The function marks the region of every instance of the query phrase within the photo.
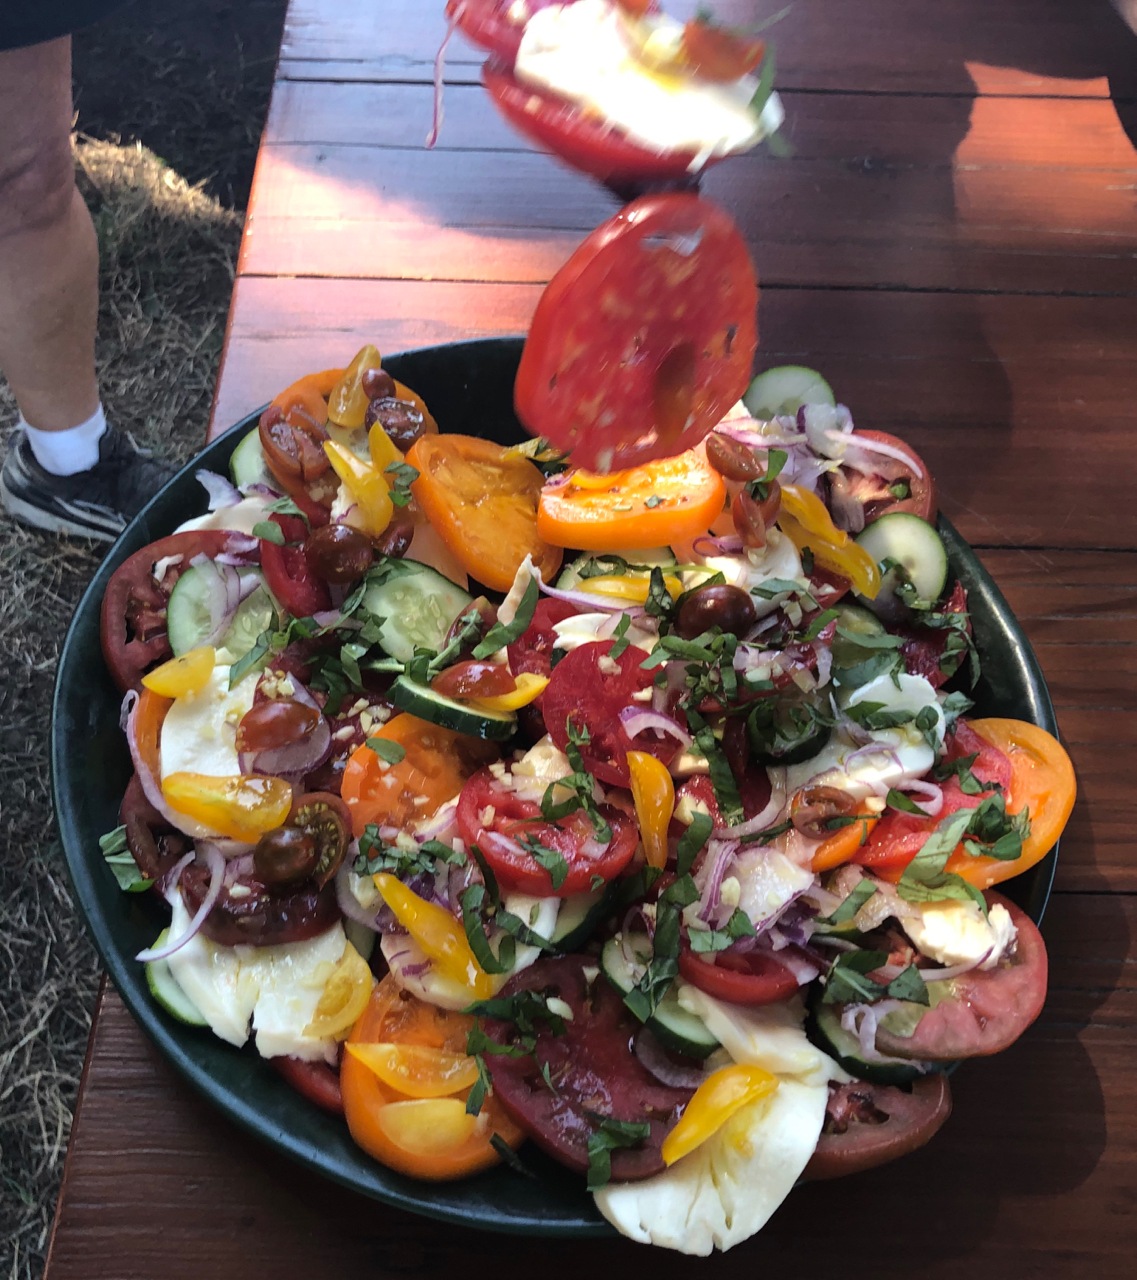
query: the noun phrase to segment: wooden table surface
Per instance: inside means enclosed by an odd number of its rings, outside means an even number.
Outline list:
[[[805,1276],[1001,1276],[1132,1275],[1137,1203],[1137,999],[1131,938],[1137,910],[1137,262],[1136,41],[1101,0],[798,0],[774,32],[793,157],[741,156],[713,170],[704,187],[743,227],[762,281],[760,364],[806,363],[822,369],[860,423],[903,434],[924,454],[938,479],[943,509],[979,551],[1023,622],[1043,665],[1081,785],[1045,926],[1052,987],[1043,1017],[1010,1052],[957,1073],[953,1119],[933,1144],[896,1167],[796,1191],[758,1239],[704,1266],[732,1276],[772,1263]],[[478,82],[479,54],[456,38],[446,65],[446,118],[439,147],[427,151],[433,59],[444,29],[441,0],[292,0],[248,218],[213,421],[224,428],[305,371],[342,363],[366,340],[388,352],[437,341],[524,331],[544,281],[615,204],[602,190],[528,147],[499,120]],[[563,1275],[633,1260],[628,1241],[509,1241],[432,1223],[347,1194],[252,1143],[178,1080],[107,989],[96,1014],[49,1259],[48,1279],[213,1277],[415,1273],[442,1276],[511,1265]],[[715,10],[738,23],[781,7],[773,0],[719,0]],[[688,1275],[689,1261],[659,1253],[649,1263],[659,1275]]]

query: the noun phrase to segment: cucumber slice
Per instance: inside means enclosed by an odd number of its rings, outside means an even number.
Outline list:
[[[584,553],[563,569],[555,585],[562,590],[576,590],[585,577],[603,574],[620,574],[624,572],[621,560],[632,566],[665,567],[677,565],[674,553],[668,546],[650,549],[596,554],[591,552]]]
[[[177,656],[199,646],[210,632],[210,614],[207,606],[208,590],[206,575],[211,570],[192,565],[180,577],[174,587],[167,605],[167,631],[173,653]],[[238,607],[228,631],[217,646],[219,661],[233,663],[248,653],[261,633],[274,624],[275,608],[258,569],[250,566],[237,570],[242,577],[255,575],[260,584]]]
[[[381,574],[373,574],[364,591],[363,607],[374,616],[383,619],[379,629],[380,644],[388,654],[401,662],[409,661],[418,647],[441,651],[452,623],[474,601],[470,595],[433,568],[415,561],[402,560],[390,563]]]
[[[230,457],[229,466],[230,474],[234,484],[241,487],[258,483],[264,483],[278,489],[278,483],[269,471],[261,444],[258,429],[254,428],[238,443]]]
[[[208,1026],[206,1019],[175,979],[167,960],[150,960],[144,966],[149,989],[156,1002],[173,1017],[184,1024],[195,1026]],[[164,945],[170,932],[167,927],[161,932],[153,945],[156,948]]]
[[[674,983],[646,1023],[662,1043],[675,1052],[701,1061],[720,1047],[719,1041],[712,1035],[700,1017],[680,1007]],[[628,994],[640,976],[625,955],[618,935],[605,944],[601,953],[601,967],[606,977],[621,994]],[[651,947],[644,939],[644,950],[649,951]]]
[[[442,727],[475,737],[491,740],[503,740],[511,737],[516,728],[516,716],[510,712],[490,712],[478,709],[440,694],[404,675],[395,680],[387,695],[397,708]]]
[[[610,905],[616,896],[616,886],[610,883],[594,891],[569,896],[563,900],[550,940],[560,951],[569,953],[578,951],[583,947],[610,910]]]
[[[745,406],[755,418],[766,420],[779,416],[794,415],[803,404],[819,404],[836,405],[834,394],[827,382],[814,370],[805,367],[792,365],[772,368],[755,377],[743,397]]]
[[[934,527],[922,518],[908,512],[893,512],[883,516],[867,527],[856,539],[857,543],[872,556],[878,565],[889,559],[898,563],[922,600],[936,602],[946,589],[949,570],[947,553],[942,540]]]
[[[835,607],[837,612],[836,623],[838,630],[831,645],[834,665],[841,668],[848,668],[866,660],[880,650],[870,642],[886,634],[886,630],[880,619],[869,609],[843,600]],[[852,636],[862,636],[871,643],[860,646]]]
[[[829,1055],[854,1076],[874,1083],[899,1085],[911,1082],[924,1073],[912,1063],[877,1063],[864,1060],[858,1038],[840,1025],[840,1006],[817,1001],[813,1007],[805,1029],[811,1041]]]

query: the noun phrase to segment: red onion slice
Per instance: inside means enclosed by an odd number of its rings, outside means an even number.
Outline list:
[[[634,1054],[643,1067],[656,1079],[667,1087],[696,1090],[707,1078],[707,1073],[702,1067],[682,1065],[674,1061],[652,1032],[646,1027],[641,1027],[634,1038]]]
[[[443,99],[445,56],[450,42],[457,28],[459,16],[463,7],[459,5],[449,19],[446,32],[435,56],[433,70],[433,102],[432,127],[425,140],[425,147],[432,150],[437,143],[444,118]]]
[[[197,854],[210,870],[210,885],[197,911],[184,932],[176,938],[170,939],[160,947],[145,949],[135,956],[136,960],[142,962],[162,960],[178,951],[196,935],[213,908],[221,892],[225,877],[226,863],[217,846],[208,840],[198,843]]]
[[[883,1054],[876,1047],[875,1040],[880,1020],[893,1010],[905,1008],[905,1001],[886,999],[874,1004],[859,1004],[846,1006],[841,1015],[841,1027],[857,1037],[861,1056],[865,1061],[880,1064],[901,1064],[913,1066],[925,1071],[930,1069],[927,1064]]]
[[[912,455],[891,445],[866,438],[855,433],[849,437],[838,433],[828,433],[841,441],[846,446],[841,463],[868,474],[879,472],[879,465],[870,458],[864,458],[865,454],[886,458],[902,464],[904,474],[911,473],[916,479],[923,479],[925,474]]]
[[[936,818],[943,809],[944,797],[942,788],[935,783],[927,780],[917,780],[904,783],[900,789],[905,793],[915,797],[916,801],[921,807],[925,815],[930,818]]]
[[[774,784],[772,788],[770,799],[762,810],[753,817],[737,825],[716,827],[711,834],[718,839],[737,840],[756,835],[779,821],[786,802],[785,788]]]
[[[926,982],[949,981],[964,974],[980,968],[990,956],[993,948],[989,948],[978,960],[959,963],[951,966],[922,968],[918,970],[921,978]]]
[[[382,899],[378,900],[376,907],[370,911],[361,905],[351,889],[350,877],[353,873],[352,868],[353,859],[349,856],[341,864],[335,875],[334,881],[337,903],[342,914],[347,918],[374,932],[379,933],[377,918],[378,911],[383,905]]]
[[[701,534],[692,542],[692,549],[697,554],[705,557],[717,555],[741,555],[744,550],[741,538],[737,535],[721,535]]]
[[[675,739],[684,750],[694,741],[690,734],[685,730],[671,717],[660,712],[635,705],[630,705],[619,711],[619,718],[628,736],[634,739],[644,733],[652,732]]]
[[[241,495],[238,489],[224,476],[206,469],[201,469],[195,472],[195,478],[205,489],[209,500],[208,511],[214,511],[234,506],[240,501]]]
[[[560,590],[540,581],[540,590],[550,597],[574,605],[585,613],[606,612],[622,613],[631,612],[626,601],[613,600],[600,595],[577,590]]]

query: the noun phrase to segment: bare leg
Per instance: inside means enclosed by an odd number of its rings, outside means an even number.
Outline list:
[[[90,215],[75,185],[69,138],[72,114],[70,37],[65,37],[26,48],[0,52],[0,208],[0,367],[27,422],[43,430],[61,430],[81,424],[95,412],[99,401],[94,362],[98,277],[97,241]]]

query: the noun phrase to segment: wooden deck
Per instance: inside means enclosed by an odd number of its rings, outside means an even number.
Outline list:
[[[706,1266],[733,1276],[770,1263],[806,1276],[1020,1277],[1131,1276],[1137,1187],[1137,1002],[1132,939],[1137,918],[1137,293],[1137,45],[1106,1],[1032,0],[798,0],[774,33],[793,157],[742,156],[715,169],[704,187],[743,227],[762,281],[760,364],[803,362],[822,369],[859,422],[906,436],[933,467],[945,512],[978,549],[1027,629],[1046,674],[1081,785],[1046,923],[1052,991],[1041,1020],[1011,1052],[957,1073],[955,1116],[934,1144],[896,1167],[795,1192],[759,1239]],[[455,38],[446,65],[445,123],[438,148],[427,152],[433,60],[444,31],[441,0],[292,0],[250,207],[213,422],[221,430],[306,370],[342,363],[366,340],[389,352],[438,341],[524,331],[544,283],[582,237],[616,207],[594,184],[528,148],[500,121],[478,83],[479,52]],[[665,1276],[688,1275],[689,1261],[635,1253],[627,1242],[505,1241],[427,1222],[348,1195],[253,1146],[175,1079],[110,990],[98,1008],[47,1273],[48,1278],[293,1276],[543,1269],[559,1276],[641,1260]],[[779,5],[730,0],[715,11],[741,23]]]

